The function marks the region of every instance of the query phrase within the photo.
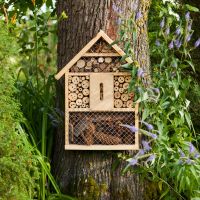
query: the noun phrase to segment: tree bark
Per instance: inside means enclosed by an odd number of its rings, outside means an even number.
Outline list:
[[[123,176],[121,174],[122,169],[125,167],[125,163],[118,163],[117,153],[113,151],[68,151],[64,150],[64,126],[58,128],[55,140],[55,145],[53,161],[53,171],[63,193],[77,197],[79,199],[90,200],[144,200],[146,197],[145,193],[146,193],[144,184],[138,175],[129,173]],[[113,10],[113,4],[115,3],[125,16],[128,16],[129,11],[133,4],[137,6],[137,11],[141,11],[143,15],[142,22],[138,27],[138,40],[135,49],[136,58],[142,67],[148,70],[150,65],[148,49],[147,26],[147,17],[150,4],[150,0],[125,0],[121,1],[105,0],[58,0],[57,5],[58,18],[64,10],[67,14],[69,19],[59,21],[58,28],[58,71],[65,66],[68,61],[77,53],[98,33],[100,29],[104,30],[112,39],[116,39],[118,28],[117,20],[119,15]],[[64,110],[64,78],[62,78],[57,87],[57,108]],[[146,198],[150,200],[154,198]]]

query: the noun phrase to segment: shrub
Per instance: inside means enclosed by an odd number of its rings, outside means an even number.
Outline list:
[[[25,133],[21,130],[20,124],[23,120],[22,115],[20,111],[18,101],[17,103],[13,96],[16,91],[14,86],[14,82],[13,73],[15,69],[12,63],[15,59],[14,54],[16,47],[15,41],[6,28],[0,23],[0,61],[1,59],[0,66],[0,199],[18,199],[22,200],[33,199],[35,195],[35,190],[37,186],[36,182],[38,178],[37,160],[32,153],[33,149],[32,148],[27,140]]]

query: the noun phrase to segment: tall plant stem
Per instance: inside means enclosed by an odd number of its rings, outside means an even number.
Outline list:
[[[46,156],[46,133],[47,129],[46,131],[47,127],[47,116],[46,107],[44,111],[43,110],[42,126],[42,140],[41,144],[42,144],[41,148],[41,152],[43,157],[43,160]],[[44,168],[42,168],[42,200],[45,200],[45,192],[46,178],[46,174]]]
[[[39,88],[39,84],[38,69],[38,34],[37,30],[38,32],[37,17],[37,10],[36,6],[34,11],[35,25],[35,64],[36,76],[37,88]]]

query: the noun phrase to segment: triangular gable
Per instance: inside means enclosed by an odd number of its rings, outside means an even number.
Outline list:
[[[100,30],[100,31],[96,36],[77,54],[76,55],[73,59],[69,61],[67,65],[60,70],[55,76],[55,77],[57,80],[61,78],[78,60],[95,44],[100,38],[103,38],[108,44],[112,46],[113,49],[121,56],[127,55],[125,53],[117,44],[111,45],[113,43],[113,41],[104,31]],[[125,60],[129,63],[131,63],[133,62],[131,58],[129,57],[128,56]]]

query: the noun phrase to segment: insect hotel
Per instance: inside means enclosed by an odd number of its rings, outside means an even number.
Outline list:
[[[139,138],[138,133],[134,133],[128,128],[121,126],[124,124],[138,126],[138,104],[133,109],[133,93],[128,93],[128,89],[131,78],[130,73],[124,71],[120,68],[121,64],[121,57],[125,55],[124,51],[118,46],[102,31],[101,31],[55,76],[58,81],[65,74],[65,150],[132,150],[139,149]],[[127,63],[131,63],[132,61],[129,57],[125,59]]]

